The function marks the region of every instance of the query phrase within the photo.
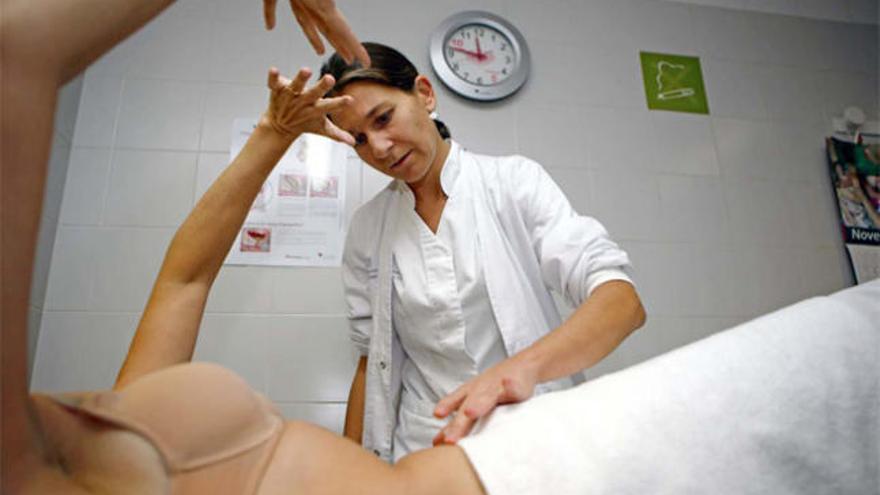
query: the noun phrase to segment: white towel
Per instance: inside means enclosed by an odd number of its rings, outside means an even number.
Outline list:
[[[565,391],[542,395],[522,404],[497,409],[472,435],[460,442],[489,495],[644,494],[730,493],[735,494],[880,494],[880,280],[825,297],[810,299],[627,369]]]

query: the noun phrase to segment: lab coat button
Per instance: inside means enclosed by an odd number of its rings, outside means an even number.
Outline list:
[[[385,370],[386,368],[386,363],[384,361],[380,361],[379,366],[382,370]]]
[[[381,454],[379,450],[378,449],[374,449],[373,452],[376,456],[381,456]]]

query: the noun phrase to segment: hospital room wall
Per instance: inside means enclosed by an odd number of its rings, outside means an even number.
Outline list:
[[[37,242],[28,310],[28,371],[32,372],[42,317],[45,306],[45,299],[54,244],[59,223],[59,215],[66,178],[74,131],[83,83],[83,76],[78,76],[63,86],[59,92],[54,121],[49,161],[44,190],[44,197]]]
[[[521,28],[532,49],[533,69],[526,87],[507,101],[479,105],[456,98],[438,82],[441,117],[464,146],[481,153],[519,153],[542,162],[581,213],[598,217],[632,256],[637,284],[650,314],[647,326],[589,374],[593,376],[631,364],[804,297],[826,293],[851,283],[835,219],[822,145],[832,115],[855,103],[877,118],[877,4],[852,0],[837,16],[796,17],[655,0],[527,0],[338,1],[362,38],[397,46],[431,76],[427,59],[428,33],[448,14],[475,7],[500,13]],[[264,33],[258,7],[239,0],[184,0],[89,69],[85,74],[43,307],[32,307],[40,321],[33,389],[60,390],[109,387],[124,354],[168,241],[193,204],[227,162],[232,118],[257,116],[266,102],[265,69],[273,63],[289,74],[301,65],[317,67],[319,62],[291,22],[280,22],[277,31]],[[195,357],[229,366],[278,403],[287,416],[309,419],[339,430],[355,356],[348,342],[339,268],[223,267],[210,300]],[[708,117],[646,110],[637,55],[640,49],[700,56],[712,113]],[[379,190],[387,180],[363,166],[349,166],[349,211]],[[803,9],[785,12],[811,15]]]

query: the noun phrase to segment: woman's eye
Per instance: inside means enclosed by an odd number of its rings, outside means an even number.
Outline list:
[[[389,123],[391,118],[391,111],[388,111],[378,116],[375,120],[375,124],[378,126],[383,126]]]

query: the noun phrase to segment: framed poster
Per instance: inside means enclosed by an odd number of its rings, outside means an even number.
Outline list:
[[[857,283],[880,278],[880,146],[849,142],[830,137],[826,141],[829,170],[840,217],[842,233],[853,272]]]
[[[347,146],[325,137],[312,134],[303,134],[290,147],[264,183],[224,263],[237,265],[302,266],[340,266],[345,232],[345,173],[348,157]],[[239,153],[256,125],[256,119],[235,119],[230,153],[232,160]]]

